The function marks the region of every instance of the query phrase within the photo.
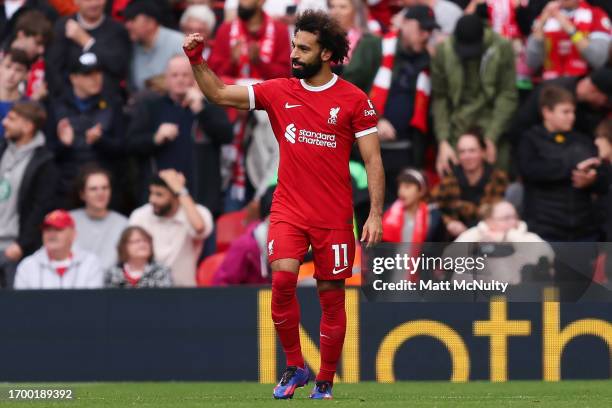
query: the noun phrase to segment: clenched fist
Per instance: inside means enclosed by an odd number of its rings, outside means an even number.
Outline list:
[[[204,38],[199,33],[193,33],[186,36],[184,42],[183,46],[183,50],[189,59],[191,65],[198,65],[203,63],[204,61],[202,56],[204,48]]]

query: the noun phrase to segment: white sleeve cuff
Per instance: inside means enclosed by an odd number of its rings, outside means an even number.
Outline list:
[[[249,103],[249,110],[254,110],[255,108],[255,97],[253,87],[254,86],[251,85],[247,86],[248,91]]]
[[[358,138],[368,135],[372,133],[377,132],[377,127],[374,127],[355,133],[355,137]]]

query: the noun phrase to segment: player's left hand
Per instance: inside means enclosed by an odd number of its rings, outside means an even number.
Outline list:
[[[382,238],[383,231],[382,226],[382,216],[375,214],[370,214],[364,225],[362,232],[362,236],[359,242],[367,242],[367,246],[368,248],[380,242]]]

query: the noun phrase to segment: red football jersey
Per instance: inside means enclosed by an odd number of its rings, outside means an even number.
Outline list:
[[[330,82],[320,87],[309,86],[304,80],[282,78],[270,80],[249,87],[250,109],[264,110],[268,113],[274,133],[279,144],[280,158],[278,174],[278,185],[274,194],[270,221],[285,221],[304,227],[339,229],[351,229],[353,213],[349,158],[353,144],[357,138],[376,132],[377,118],[375,110],[364,92],[352,84],[334,75]]]

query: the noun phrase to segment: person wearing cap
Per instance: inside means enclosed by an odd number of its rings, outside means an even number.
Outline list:
[[[71,85],[63,95],[55,100],[50,109],[50,131],[48,137],[48,145],[52,147],[56,155],[56,160],[61,173],[61,182],[58,192],[60,203],[65,207],[71,205],[70,196],[80,167],[88,163],[97,163],[118,177],[122,172],[124,148],[124,135],[122,105],[117,95],[103,91],[104,75],[97,55],[91,52],[87,52],[71,62],[69,79]],[[120,194],[116,199],[122,198]]]
[[[436,22],[439,26],[439,33],[435,39],[440,41],[452,35],[457,22],[463,14],[463,10],[454,2],[447,0],[402,0],[401,2],[402,6],[408,8],[416,6],[425,6],[429,7],[433,10],[436,20]]]
[[[600,68],[606,64],[610,45],[612,29],[610,19],[605,11],[598,7],[593,6],[583,0],[556,0],[548,3],[533,25],[533,30],[527,41],[527,64],[534,70],[542,69],[542,76],[544,80],[552,79],[564,76],[584,76],[593,68]]]
[[[362,87],[369,95],[372,106],[379,114],[378,133],[381,142],[381,152],[385,170],[386,185],[385,204],[391,204],[395,198],[397,178],[400,170],[408,166],[423,166],[425,137],[428,133],[429,111],[429,89],[430,79],[428,71],[430,62],[427,46],[433,30],[438,28],[432,9],[426,6],[414,6],[406,10],[399,32],[387,34],[373,50],[355,55],[345,74],[345,79]]]
[[[74,243],[76,235],[74,221],[68,212],[64,210],[55,210],[45,216],[41,227],[42,231],[43,246],[33,254],[25,258],[18,266],[13,289],[91,289],[102,288],[104,283],[104,272],[97,257],[92,253],[79,249]]]
[[[108,92],[118,95],[122,94],[121,82],[127,78],[131,45],[125,28],[119,23],[104,14],[106,0],[74,0],[78,10],[76,14],[61,18],[56,22],[54,30],[54,39],[48,50],[46,63],[48,88],[52,98],[60,97],[65,89],[69,89],[68,76],[72,62],[84,53],[91,52],[97,56],[99,66],[105,78],[104,85]]]
[[[428,183],[422,172],[413,168],[406,168],[399,173],[397,182],[398,186],[397,193],[397,199],[383,215],[383,242],[400,242],[419,243],[444,241],[445,231],[440,211],[432,205],[427,203],[428,191]]]
[[[30,64],[30,60],[25,52],[19,49],[8,49],[0,62],[0,121],[4,118],[15,102],[26,99],[20,89],[28,75]],[[0,140],[4,134],[4,130],[0,126]]]
[[[182,45],[184,37],[180,32],[162,26],[162,13],[161,8],[155,1],[147,0],[132,0],[123,12],[126,27],[132,42],[132,54],[130,77],[130,87],[138,92],[145,89],[147,80],[163,75],[167,65],[171,58],[176,55],[182,55]]]
[[[436,167],[439,174],[446,174],[457,160],[454,148],[459,136],[475,125],[484,129],[487,148],[487,162],[506,168],[509,162],[509,146],[501,136],[507,129],[518,102],[518,93],[516,88],[515,57],[511,43],[484,25],[479,16],[473,14],[463,16],[457,23],[454,34],[437,47],[431,66],[432,88],[432,104],[434,128],[439,145]]]
[[[575,119],[574,129],[579,132],[590,136],[594,135],[595,130],[598,125],[609,113],[609,106],[612,99],[612,68],[606,67],[594,70],[588,75],[581,77],[564,77],[542,82],[520,106],[512,122],[512,126],[508,133],[514,145],[518,146],[522,132],[542,122],[541,111],[539,107],[539,101],[542,90],[551,85],[559,86],[571,92],[575,100]]]
[[[24,256],[29,255],[40,247],[40,234],[39,227],[46,213],[53,209],[58,177],[58,172],[54,162],[52,153],[45,146],[45,138],[41,130],[46,118],[46,114],[43,108],[34,102],[16,102],[2,122],[5,132],[5,138],[0,140],[0,287],[12,287],[16,264]]]
[[[196,263],[201,252],[204,241],[212,232],[214,225],[212,215],[208,209],[194,202],[186,186],[185,177],[180,173],[172,169],[161,170],[151,181],[149,188],[149,203],[133,211],[129,219],[129,225],[142,227],[152,236],[155,256],[156,261],[171,268],[173,282],[175,286],[192,287],[196,285]]]

